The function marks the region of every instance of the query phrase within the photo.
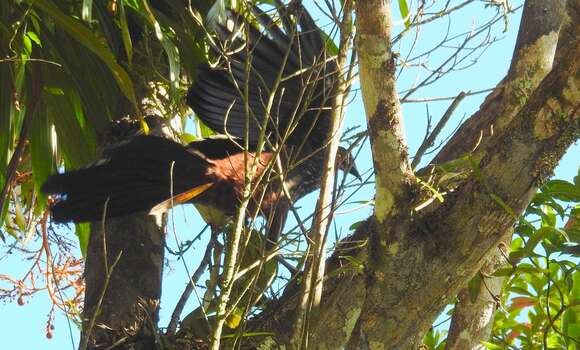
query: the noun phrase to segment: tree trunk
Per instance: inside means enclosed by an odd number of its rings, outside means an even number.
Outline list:
[[[117,219],[108,219],[105,224],[95,223],[91,224],[91,234],[87,253],[85,271],[86,284],[85,305],[83,312],[83,329],[82,338],[88,340],[88,348],[105,348],[116,343],[136,343],[133,349],[154,349],[156,329],[161,291],[164,251],[164,234],[161,226],[151,215],[138,214]]]
[[[138,213],[132,215],[91,223],[91,231],[87,251],[85,270],[86,285],[80,349],[86,345],[88,349],[103,348],[116,344],[132,349],[157,349],[158,335],[157,325],[162,282],[165,244],[165,216],[152,216],[145,213]],[[100,149],[109,148],[141,133],[139,122],[123,118],[113,123],[110,130],[106,130],[101,140]],[[165,124],[160,117],[147,117],[150,135],[167,136]]]

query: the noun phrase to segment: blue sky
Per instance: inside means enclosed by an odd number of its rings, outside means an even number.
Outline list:
[[[62,314],[57,312],[52,340],[45,339],[44,329],[50,306],[46,295],[38,295],[33,298],[27,298],[25,306],[19,306],[15,303],[0,304],[0,337],[5,348],[54,350],[73,349],[66,319]],[[499,40],[481,55],[476,65],[470,69],[454,72],[435,84],[422,90],[411,97],[416,99],[438,96],[455,96],[461,91],[476,91],[493,87],[504,77],[509,66],[517,32],[521,10],[510,16],[508,30],[504,34],[502,20],[495,26],[490,35]],[[452,33],[468,32],[478,23],[483,23],[494,15],[494,9],[484,7],[484,2],[476,2],[463,9],[450,20],[443,18],[422,29],[416,52],[421,52],[440,40],[449,27]],[[185,260],[190,271],[196,267],[205,246],[206,237],[179,261],[173,256],[168,256],[163,291],[160,326],[165,326],[187,280],[183,262]],[[349,225],[371,214],[371,208],[360,204],[373,198],[373,186],[368,185],[351,199],[351,203],[340,209],[335,221],[337,232],[331,231],[331,236],[343,236],[349,233]],[[425,133],[427,107],[425,103],[409,103],[403,105],[410,155],[414,154]],[[182,241],[191,238],[201,230],[203,223],[190,205],[174,210],[175,229],[170,225],[168,240],[170,246],[175,247],[175,233]],[[486,94],[466,97],[456,110],[442,137],[448,136],[460,120],[467,117],[477,110]],[[557,178],[570,179],[576,175],[580,161],[580,146],[576,145],[569,150],[556,171]],[[345,127],[364,126],[364,112],[360,95],[354,85],[354,98],[347,111]],[[18,254],[0,260],[2,273],[16,277],[22,275],[30,265],[30,261],[22,261]],[[426,76],[428,72],[409,69],[400,76],[398,90],[402,91]],[[449,106],[450,101],[430,102],[427,108],[435,123]],[[372,163],[369,147],[364,145],[357,162],[358,170],[369,171]],[[309,1],[305,2],[315,18],[320,18],[319,25],[328,23]],[[315,196],[311,195],[301,201],[302,211],[307,212],[315,200]],[[404,40],[394,47],[404,54],[411,45],[410,41]],[[436,66],[443,56],[432,54],[427,63]],[[78,329],[72,324],[72,336],[78,347]],[[192,310],[196,304],[193,296],[186,310]],[[396,32],[403,29],[402,21],[397,19]],[[522,0],[510,2],[514,8],[521,4]],[[74,241],[74,236],[69,232],[68,237]],[[394,13],[399,13],[395,6]]]

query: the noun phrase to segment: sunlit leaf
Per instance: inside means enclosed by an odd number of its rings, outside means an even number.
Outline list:
[[[349,230],[353,231],[355,230],[366,221],[362,220],[360,221],[355,222],[349,226]]]
[[[91,0],[83,0],[82,3],[81,12],[81,16],[84,21],[89,22],[92,20],[92,11],[93,1]],[[120,0],[116,2],[118,3],[122,3],[124,1]]]
[[[75,226],[75,233],[79,241],[79,246],[83,257],[86,257],[87,250],[90,234],[90,224],[86,223],[77,223]]]
[[[552,227],[543,227],[539,229],[538,229],[532,237],[527,241],[524,250],[525,248],[525,255],[529,255],[541,241],[551,233],[555,231]]]
[[[580,323],[572,323],[574,324],[569,324],[567,328],[567,333],[566,335],[570,338],[576,339],[576,340],[580,339]],[[576,342],[571,341],[570,344],[574,344]]]
[[[580,201],[580,186],[563,180],[551,180],[542,187],[542,192],[546,193],[552,196],[557,199],[564,201],[573,201],[577,202]]]
[[[215,135],[215,131],[214,131],[208,127],[198,118],[196,118],[197,122],[197,128],[199,136],[203,137],[201,138],[206,138],[210,136]]]
[[[573,286],[571,291],[572,301],[580,301],[580,273],[577,269],[573,274],[572,278],[573,284]]]
[[[241,308],[235,307],[226,319],[225,323],[229,328],[233,329],[237,328],[243,319],[243,311]]]
[[[339,49],[335,42],[333,41],[331,37],[327,35],[324,31],[320,31],[320,34],[325,42],[326,46],[326,50],[329,55],[334,56],[338,55],[338,51]]]
[[[24,216],[20,198],[16,196],[13,197],[14,209],[14,220],[17,227],[20,232],[25,232],[26,230],[26,220]]]
[[[199,139],[199,138],[192,134],[188,133],[182,133],[181,136],[181,141],[186,144],[188,144],[194,141]]]
[[[542,209],[542,226],[545,227],[555,227],[557,222],[556,214],[554,209],[552,207],[548,206],[543,206]]]
[[[179,53],[177,47],[168,37],[164,32],[151,10],[147,0],[141,0],[143,11],[147,20],[154,30],[157,38],[161,44],[167,56],[169,64],[170,75],[169,79],[171,88],[171,93],[175,100],[178,98],[179,80],[181,72]]]
[[[485,341],[481,341],[481,344],[485,346],[487,348],[485,349],[494,350],[504,350],[504,347],[503,347],[499,345],[494,344],[490,342]]]
[[[408,28],[409,28],[410,24],[410,20],[409,13],[408,5],[406,0],[398,0],[400,12],[402,19],[404,19],[405,27]]]

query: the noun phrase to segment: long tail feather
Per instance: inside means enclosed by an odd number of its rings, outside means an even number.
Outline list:
[[[42,191],[56,196],[56,203],[50,208],[55,222],[77,221],[99,221],[106,210],[106,217],[114,217],[147,210],[168,199],[172,193],[180,193],[204,183],[207,168],[211,161],[181,145],[170,140],[153,136],[138,136],[130,141],[111,150],[105,158],[85,168],[50,176],[43,185]]]

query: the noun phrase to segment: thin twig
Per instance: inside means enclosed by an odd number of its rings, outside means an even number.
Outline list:
[[[423,156],[427,150],[432,146],[442,130],[449,120],[455,110],[459,104],[465,97],[466,93],[462,91],[462,92],[457,95],[442,117],[437,124],[434,129],[429,135],[423,142],[419,148],[412,162],[412,167],[414,170],[420,162]]]
[[[457,98],[457,96],[444,96],[440,97],[431,97],[423,98],[411,99],[407,99],[403,101],[399,101],[402,103],[400,104],[409,103],[422,103],[429,102],[442,101],[453,100]],[[487,88],[489,89],[484,89],[465,93],[465,96],[472,96],[485,93],[488,93],[494,90],[496,88]]]
[[[353,1],[346,0],[343,5],[343,16],[339,25],[340,37],[339,49],[336,60],[337,71],[334,89],[335,95],[332,102],[333,112],[329,115],[330,121],[329,140],[326,152],[321,184],[320,195],[316,207],[315,215],[313,220],[311,237],[313,241],[312,248],[312,258],[307,265],[303,279],[303,287],[301,292],[299,308],[292,329],[293,348],[308,348],[308,334],[310,312],[319,305],[322,294],[322,286],[325,268],[325,244],[332,213],[332,205],[335,174],[336,154],[340,140],[340,133],[345,109],[346,95],[348,91],[348,81],[343,74],[343,68],[347,61],[347,54],[350,47],[352,35],[352,11]]]
[[[170,322],[168,326],[167,333],[169,335],[175,334],[181,313],[195,286],[195,285],[201,276],[205,271],[211,260],[213,246],[215,241],[214,235],[212,232],[212,237],[208,243],[203,257],[198,268],[194,272],[190,279],[177,304],[172,314]]]

